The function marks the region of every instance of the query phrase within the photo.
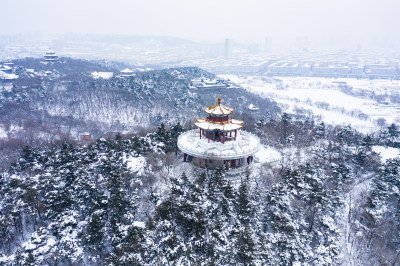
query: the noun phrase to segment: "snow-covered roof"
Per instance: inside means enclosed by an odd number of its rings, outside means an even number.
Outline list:
[[[0,71],[8,71],[13,69],[10,67],[11,66],[6,65],[0,65]]]
[[[233,113],[234,109],[220,104],[221,100],[222,99],[218,98],[218,104],[214,106],[209,107],[205,109],[205,112],[212,115],[228,115]]]
[[[243,121],[239,120],[233,119],[223,122],[211,122],[206,118],[199,118],[194,124],[198,127],[205,130],[213,130],[226,131],[230,131],[239,129],[243,127]]]
[[[13,80],[18,78],[19,76],[15,74],[8,74],[2,71],[0,71],[0,79],[5,80]]]
[[[248,109],[252,111],[256,111],[260,109],[259,108],[252,104],[251,103],[248,107]]]
[[[135,72],[129,69],[130,68],[125,68],[125,69],[120,72],[123,73],[132,73]]]
[[[46,55],[55,55],[55,52],[49,49],[46,53]]]

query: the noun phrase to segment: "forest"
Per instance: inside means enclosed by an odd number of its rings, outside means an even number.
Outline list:
[[[276,142],[270,145],[283,148],[291,146],[304,147],[311,145],[315,151],[305,160],[283,160],[278,164],[264,164],[259,174],[247,173],[238,177],[229,177],[229,169],[199,170],[196,174],[175,176],[169,167],[175,160],[176,138],[183,129],[179,123],[169,128],[161,124],[156,131],[143,137],[136,136],[126,137],[118,135],[113,139],[100,139],[87,145],[75,145],[67,142],[50,148],[34,149],[25,146],[19,159],[0,175],[0,230],[1,248],[0,262],[9,265],[200,265],[351,265],[397,265],[399,258],[399,220],[400,159],[393,159],[382,163],[379,157],[372,149],[373,145],[400,146],[399,129],[394,125],[371,136],[363,136],[350,127],[332,127],[292,118],[286,113],[278,120],[260,121],[253,130]],[[142,171],[132,171],[128,163],[133,158],[146,158]],[[294,141],[289,142],[277,136],[298,132]]]
[[[39,58],[27,58],[14,61],[14,73],[20,77],[12,82],[0,82],[0,137],[3,130],[5,137],[0,139],[0,166],[7,165],[16,158],[25,145],[36,147],[58,142],[79,140],[79,133],[88,132],[95,139],[102,137],[113,136],[117,133],[141,132],[141,135],[155,130],[162,122],[169,125],[179,122],[187,129],[191,127],[195,118],[203,115],[203,107],[216,102],[217,98],[222,95],[225,105],[235,106],[236,113],[245,115],[248,105],[252,103],[262,108],[263,112],[247,118],[253,120],[265,115],[274,117],[281,111],[275,102],[261,99],[239,87],[231,87],[221,90],[213,89],[201,90],[192,88],[191,83],[192,78],[214,78],[214,75],[194,67],[165,69],[137,72],[133,77],[118,78],[119,70],[127,65],[114,62],[97,62],[67,58],[63,58],[51,64],[43,64]],[[93,79],[91,72],[113,72],[115,77],[108,79]]]
[[[3,140],[0,179],[0,265],[400,265],[400,157],[384,160],[374,148],[400,148],[400,129],[395,123],[366,136],[350,126],[331,126],[312,117],[282,113],[274,101],[259,98],[238,87],[219,91],[200,91],[190,87],[190,78],[211,75],[196,68],[154,70],[126,79],[93,80],[90,71],[118,71],[98,63],[68,59],[51,66],[40,64],[37,59],[25,59],[17,69],[21,78],[1,92],[2,124],[24,128],[20,133],[9,134]],[[202,108],[214,102],[218,95],[223,95],[224,104],[235,107],[235,117],[245,120],[246,130],[259,136],[262,144],[280,151],[281,157],[278,161],[255,162],[243,175],[231,176],[229,168],[201,169],[188,173],[175,171],[175,166],[183,163],[177,144],[178,135],[191,127],[191,119],[204,114]],[[80,142],[71,137],[73,131],[89,130],[94,136],[90,141]],[[49,67],[54,68],[55,76],[43,76],[39,73]],[[261,111],[252,114],[247,108],[249,102],[259,106]],[[53,136],[56,128],[66,136],[49,139],[45,133]],[[39,74],[28,75],[31,67]],[[178,70],[185,78],[173,76]],[[32,138],[25,135],[32,127]],[[114,116],[104,117],[112,109]]]

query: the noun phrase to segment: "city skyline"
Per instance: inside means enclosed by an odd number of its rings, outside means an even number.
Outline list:
[[[305,39],[314,44],[337,43],[356,43],[375,42],[400,43],[400,33],[395,29],[400,22],[400,18],[395,11],[400,10],[400,2],[392,0],[380,1],[373,0],[361,1],[328,0],[324,1],[310,0],[300,1],[286,0],[277,2],[252,0],[247,2],[241,1],[183,1],[179,0],[161,1],[156,0],[146,1],[128,1],[122,0],[112,1],[58,1],[57,3],[47,0],[32,1],[21,0],[3,2],[3,20],[9,22],[6,27],[1,27],[0,35],[10,35],[23,33],[54,34],[76,33],[87,34],[163,36],[170,36],[205,42],[222,42],[228,38],[234,41],[246,43],[263,43],[266,37],[271,38],[273,43],[277,43]]]

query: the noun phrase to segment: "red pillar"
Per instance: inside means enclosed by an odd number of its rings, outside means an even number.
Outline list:
[[[200,129],[200,140],[201,138],[202,132],[201,131],[201,127]]]
[[[234,140],[236,141],[237,134],[237,130],[235,130],[235,136]]]
[[[223,145],[225,142],[225,133],[223,133]]]
[[[232,131],[230,131],[230,137],[232,137]]]
[[[208,144],[210,141],[210,132],[207,131]]]
[[[188,154],[184,153],[184,162],[188,161],[187,160],[187,155]]]
[[[215,131],[213,131],[213,141],[215,141]]]

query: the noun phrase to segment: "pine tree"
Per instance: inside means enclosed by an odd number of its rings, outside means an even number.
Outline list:
[[[164,144],[165,149],[167,149],[167,146],[169,142],[170,138],[170,133],[165,127],[164,123],[160,123],[162,124],[158,127],[156,134],[156,140]]]
[[[388,127],[388,132],[390,136],[390,137],[395,138],[399,137],[400,135],[400,131],[398,129],[397,125],[393,123]]]
[[[252,210],[250,202],[249,189],[249,178],[247,175],[246,178],[242,179],[239,187],[236,202],[237,213],[238,217],[241,222],[241,223],[246,225],[250,222],[251,218]]]
[[[323,121],[322,123],[321,121],[320,125],[319,123],[315,129],[315,133],[318,138],[324,138],[326,134],[326,127]]]
[[[170,135],[169,146],[171,150],[175,151],[175,153],[176,155],[178,151],[177,142],[178,138],[181,133],[185,131],[179,122],[174,126],[172,127],[170,131]]]
[[[238,234],[236,242],[237,244],[237,261],[243,264],[244,265],[251,265],[254,258],[255,246],[255,242],[251,233],[251,229],[248,225],[244,227],[246,228],[240,230]]]
[[[135,154],[141,154],[142,152],[142,145],[138,137],[136,135],[132,140],[133,144],[132,142],[132,146],[133,150],[137,153]]]
[[[31,266],[33,266],[37,265],[35,261],[35,259],[32,253],[33,252],[28,252],[28,255],[26,260],[25,261],[24,265]]]

